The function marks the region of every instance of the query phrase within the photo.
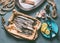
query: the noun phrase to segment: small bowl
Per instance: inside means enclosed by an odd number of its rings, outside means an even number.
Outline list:
[[[54,20],[51,20],[51,25],[52,25],[52,31],[54,31],[54,32],[51,32],[52,36],[53,39],[58,34],[58,25],[57,25]],[[50,34],[48,35],[41,32],[43,36],[44,36],[45,38],[51,39]],[[50,21],[47,21],[48,24],[50,23]],[[51,29],[49,27],[47,28],[49,30]],[[55,33],[54,33],[55,32]]]

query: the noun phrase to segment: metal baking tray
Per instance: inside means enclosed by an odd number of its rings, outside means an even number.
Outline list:
[[[37,19],[22,13],[15,10],[13,10],[13,13],[12,16],[9,18],[9,20],[8,20],[8,25],[4,25],[5,26],[5,28],[9,34],[10,33],[13,36],[20,39],[20,38],[23,38],[23,39],[34,40],[38,37],[38,34],[37,31],[39,30],[40,27],[41,27],[41,22]],[[16,26],[16,24],[15,24],[16,22],[14,22],[14,19],[19,16],[22,16],[34,20],[34,23],[36,23],[33,25],[34,28],[33,28],[32,32],[33,31],[31,35],[29,35],[28,34],[27,35],[21,32],[21,29],[20,28],[19,29],[17,29],[18,27]],[[21,23],[21,22],[18,22]],[[20,24],[20,25],[22,25]],[[16,30],[14,31],[14,30]],[[22,21],[23,22],[23,21]],[[20,31],[19,30],[20,30]],[[30,30],[29,31],[30,31]]]

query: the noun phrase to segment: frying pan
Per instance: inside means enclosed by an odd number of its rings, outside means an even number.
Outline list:
[[[22,7],[20,3],[19,4],[19,0],[14,0],[16,1],[16,5],[21,9],[25,11],[30,11],[36,8],[42,4],[45,0],[39,0],[37,4],[34,6],[30,8],[26,8]],[[40,1],[40,2],[39,3],[39,1]]]

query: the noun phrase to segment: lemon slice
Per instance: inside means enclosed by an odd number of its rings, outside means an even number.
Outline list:
[[[51,32],[47,29],[48,25],[47,23],[43,23],[41,28],[41,32],[42,32],[47,35],[51,34],[49,33]]]
[[[51,32],[47,29],[45,32],[46,35],[49,35],[50,33]]]
[[[48,27],[47,23],[43,23],[41,28],[41,32],[45,32],[45,31],[47,28]]]

